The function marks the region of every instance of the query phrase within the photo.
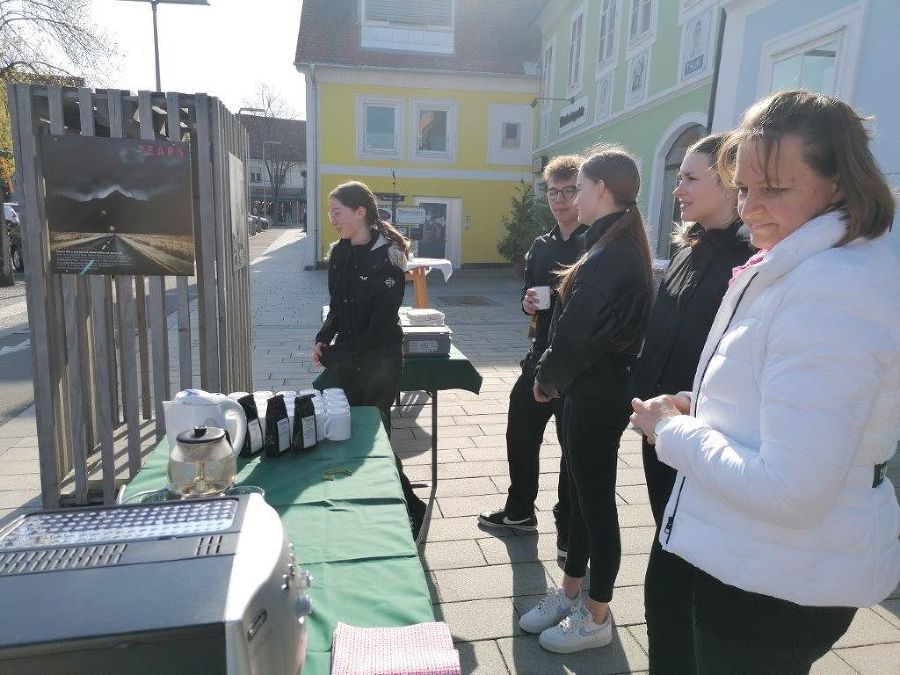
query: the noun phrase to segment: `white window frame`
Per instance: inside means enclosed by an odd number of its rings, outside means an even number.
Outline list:
[[[543,148],[549,145],[550,141],[551,113],[550,107],[546,109],[542,110],[539,123],[539,146]]]
[[[456,162],[458,130],[457,124],[458,114],[458,102],[454,100],[440,99],[416,99],[411,100],[411,110],[409,126],[409,160],[414,161],[439,162]],[[418,150],[418,126],[419,112],[426,109],[443,111],[447,111],[447,151],[443,152]]]
[[[357,96],[357,159],[400,159],[403,154],[403,99],[399,98],[385,97]],[[366,147],[365,139],[366,133],[366,109],[369,105],[394,108],[395,112],[394,139],[394,148],[383,150],[375,148],[371,149]]]
[[[621,0],[600,0],[598,22],[598,56],[596,64],[596,79],[600,79],[607,69],[615,68],[618,63],[619,39],[622,7]],[[610,55],[604,58],[603,52],[605,43],[601,43],[602,34],[602,20],[604,16],[604,9],[613,13],[612,28],[607,27],[607,33],[610,37],[612,46]]]
[[[651,50],[649,47],[635,54],[628,60],[626,72],[625,93],[625,109],[638,106],[648,98],[651,61]],[[643,85],[642,91],[639,97],[633,97],[630,92],[630,85],[632,78],[632,69],[637,60],[646,53],[646,61]]]
[[[599,123],[609,118],[612,113],[612,103],[615,83],[614,70],[606,70],[598,79],[595,94],[595,122]],[[605,110],[601,110],[600,99],[601,82],[609,80],[609,99]]]
[[[409,28],[417,30],[428,30],[451,31],[455,28],[456,10],[456,0],[450,0],[450,24],[446,26],[437,24],[432,24],[412,25],[399,22],[372,20],[366,18],[366,6],[367,0],[361,0],[360,7],[360,20],[363,25]]]
[[[657,32],[659,4],[657,0],[627,0],[628,30],[627,36],[628,44],[628,54],[629,58],[638,52],[643,50],[644,47],[655,42]],[[650,25],[647,32],[632,37],[632,22],[634,2],[642,2],[649,1],[650,5]]]
[[[567,64],[567,93],[570,98],[578,95],[582,91],[585,70],[584,65],[586,34],[587,2],[585,2],[572,14],[569,24],[569,44]],[[577,72],[573,70],[576,55],[575,44],[572,39],[575,25],[580,19],[581,33],[577,53],[577,61],[578,67]]]
[[[557,40],[557,36],[554,34],[543,47],[542,55],[541,92],[540,96],[545,100],[541,100],[541,112],[552,109],[552,101],[546,99],[553,97],[554,77],[556,65],[555,61],[558,57]],[[550,53],[549,65],[547,57],[548,50]]]
[[[852,100],[858,66],[865,20],[865,1],[843,8],[819,20],[766,42],[762,45],[757,92],[758,96],[763,96],[771,92],[773,70],[775,63],[820,44],[826,43],[836,39],[839,43],[835,71],[835,85],[833,95],[844,100]]]
[[[718,4],[721,0],[679,0],[678,21],[679,27],[705,10]]]

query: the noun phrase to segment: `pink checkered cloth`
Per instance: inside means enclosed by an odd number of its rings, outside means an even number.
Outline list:
[[[442,622],[430,622],[395,628],[360,628],[338,622],[333,634],[331,675],[461,675],[458,651],[454,649],[451,635],[446,624]]]

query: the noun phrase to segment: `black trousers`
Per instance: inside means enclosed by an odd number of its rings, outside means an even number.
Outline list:
[[[696,657],[696,674],[701,675],[807,675],[813,663],[827,653],[838,639],[846,632],[857,610],[843,607],[808,607],[729,586],[696,568],[693,575],[694,617],[694,646]]]
[[[551,417],[556,416],[557,435],[562,445],[562,401],[558,399],[546,404],[536,402],[533,395],[535,372],[535,360],[530,353],[522,363],[522,372],[511,390],[507,423],[506,438],[510,483],[505,509],[512,517],[525,518],[535,514],[535,502],[539,489],[539,456],[545,429]],[[569,495],[565,461],[561,456],[558,486],[558,501],[553,510],[558,531],[564,534],[568,532],[569,514]]]
[[[374,406],[379,409],[387,434],[391,435],[391,408],[398,395],[403,363],[400,349],[394,352],[357,359],[338,365],[335,370],[340,387],[344,389],[350,406]],[[410,482],[404,473],[400,457],[394,455],[409,516],[424,512],[425,504],[414,492]]]
[[[563,452],[568,472],[571,507],[568,556],[564,568],[567,576],[584,577],[590,560],[590,580],[589,597],[595,601],[610,602],[621,559],[621,545],[615,494],[617,456],[621,437],[628,423],[631,411],[628,393],[630,360],[611,356],[579,376],[565,392],[563,418]]]
[[[644,589],[645,613],[647,624],[650,670],[651,675],[694,675],[696,668],[693,640],[693,575],[694,567],[679,557],[665,551],[659,543],[659,533],[665,508],[673,487],[677,471],[658,460],[654,445],[649,445],[644,437],[642,446],[644,470],[656,529],[646,573]]]

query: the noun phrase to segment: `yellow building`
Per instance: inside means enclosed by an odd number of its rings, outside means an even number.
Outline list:
[[[406,227],[419,256],[448,258],[457,266],[503,262],[495,248],[502,234],[501,222],[521,181],[532,182],[533,105],[539,89],[537,66],[540,39],[534,21],[540,2],[529,0],[431,0],[422,3],[405,0],[304,0],[295,65],[306,77],[308,173],[308,232],[315,238],[319,261],[336,236],[327,219],[327,193],[337,185],[351,179],[366,181],[390,210],[390,193],[402,196],[396,224]]]

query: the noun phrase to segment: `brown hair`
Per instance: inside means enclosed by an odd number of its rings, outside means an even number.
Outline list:
[[[542,178],[545,182],[566,180],[577,176],[583,157],[576,155],[563,155],[552,158],[544,169]]]
[[[836,246],[841,246],[858,238],[875,239],[891,229],[895,207],[893,195],[872,154],[869,145],[870,137],[862,123],[871,119],[860,116],[847,104],[836,98],[803,90],[781,91],[758,101],[747,110],[738,129],[730,135],[719,154],[718,168],[725,181],[733,185],[738,145],[747,140],[762,140],[763,169],[768,181],[771,162],[778,154],[781,139],[787,136],[797,136],[804,144],[804,161],[817,175],[835,180],[843,193],[846,211],[846,232]]]
[[[720,152],[728,137],[728,133],[721,133],[708,135],[698,140],[687,149],[685,156],[689,154],[704,154],[708,156],[710,168],[716,166]],[[703,238],[706,232],[699,224],[682,221],[675,229],[671,240],[679,247],[696,246]],[[721,176],[717,174],[717,178],[721,184]]]
[[[636,200],[640,186],[640,176],[635,160],[623,146],[612,144],[603,144],[595,146],[589,150],[590,156],[581,163],[580,172],[593,181],[602,180],[614,199],[615,204],[626,210],[607,230],[593,246],[573,265],[563,268],[558,274],[561,280],[558,289],[559,296],[563,301],[567,299],[578,271],[592,251],[616,239],[629,238],[638,250],[641,257],[648,287],[652,288],[653,279],[651,255],[645,229],[641,215],[636,205]]]
[[[367,185],[358,181],[350,181],[339,185],[330,192],[329,198],[337,200],[344,206],[351,209],[362,207],[366,209],[366,221],[370,228],[375,228],[401,250],[408,259],[411,251],[408,239],[391,224],[380,219],[375,195]]]

